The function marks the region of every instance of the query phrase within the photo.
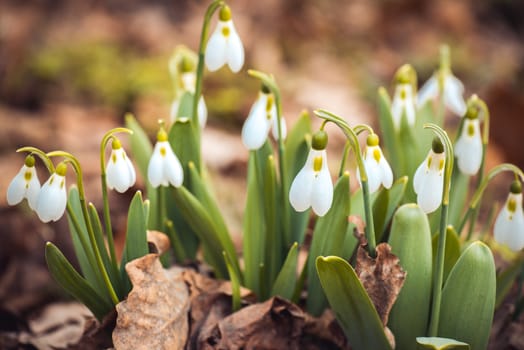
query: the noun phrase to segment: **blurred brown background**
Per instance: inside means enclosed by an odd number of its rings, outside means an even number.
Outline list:
[[[438,65],[438,45],[448,43],[451,48],[453,71],[466,85],[466,97],[475,92],[489,104],[492,117],[492,162],[506,160],[524,167],[524,154],[521,150],[524,102],[524,2],[507,0],[441,0],[429,1],[407,0],[357,0],[351,1],[319,0],[263,1],[231,0],[233,19],[246,48],[246,65],[241,73],[233,75],[227,69],[205,74],[204,92],[208,105],[210,122],[204,137],[204,156],[214,178],[228,189],[243,178],[247,154],[240,142],[240,129],[258,89],[258,84],[246,75],[246,67],[274,73],[284,96],[284,114],[292,121],[303,108],[327,108],[351,120],[375,123],[376,89],[383,84],[391,92],[391,80],[396,68],[410,62],[419,73],[419,83],[424,82]],[[44,226],[25,206],[7,207],[5,196],[7,185],[22,164],[24,157],[13,152],[20,146],[31,145],[47,150],[63,149],[75,154],[84,165],[89,199],[99,206],[98,151],[100,138],[110,128],[122,125],[124,113],[132,111],[152,133],[158,118],[167,118],[173,93],[167,66],[168,59],[176,45],[184,44],[193,50],[197,48],[206,1],[126,0],[92,1],[28,0],[2,0],[0,6],[0,198],[0,308],[21,315],[29,314],[42,303],[57,298],[57,287],[50,283],[43,260],[44,242],[51,239],[65,250],[70,251],[66,220]],[[221,199],[233,225],[243,215],[235,192],[224,190]],[[111,194],[117,214],[126,208],[130,197]],[[114,223],[117,230],[123,230],[124,220],[120,214]],[[39,180],[46,181],[42,170]]]

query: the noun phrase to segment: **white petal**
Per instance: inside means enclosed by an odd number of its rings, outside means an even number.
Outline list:
[[[464,90],[463,84],[455,77],[450,74],[446,76],[444,83],[444,103],[449,109],[460,117],[463,117],[466,112],[467,107],[462,95]]]
[[[506,201],[495,222],[494,229],[494,239],[501,244],[504,244],[514,251],[520,251],[524,246],[524,214],[522,210],[522,194],[514,194],[510,193]],[[511,199],[515,200],[517,205],[513,214],[508,209],[508,203]]]
[[[160,152],[161,148],[165,146],[164,142],[157,142],[154,148],[153,153],[148,166],[148,179],[152,186],[155,188],[161,185],[168,186],[168,182],[163,175],[163,157]]]
[[[109,189],[116,189],[118,192],[123,193],[130,187],[131,177],[128,166],[126,162],[126,158],[125,151],[121,148],[117,149],[113,149],[106,167],[106,182]]]
[[[294,179],[291,186],[289,195],[289,199],[291,204],[296,211],[302,212],[308,209],[311,205],[311,196],[313,185],[314,176],[314,172],[312,168],[307,167],[307,161],[305,166],[302,168]]]
[[[25,196],[26,188],[25,190],[26,183],[24,175],[27,169],[28,168],[24,165],[10,183],[7,190],[7,201],[9,205],[15,205],[21,202]]]
[[[468,175],[475,175],[480,168],[482,160],[482,142],[478,122],[474,123],[475,131],[474,136],[469,136],[467,132],[469,121],[466,121],[462,133],[455,146],[455,155],[458,160],[458,165],[461,172]]]
[[[180,162],[177,157],[172,150],[171,147],[168,147],[166,157],[165,157],[163,166],[164,168],[164,175],[169,183],[175,187],[179,187],[182,185],[184,176],[182,167]]]
[[[418,189],[420,190],[417,196],[417,202],[421,208],[425,213],[430,213],[436,210],[440,205],[442,200],[443,184],[443,175],[436,171],[430,170],[424,177],[420,188]]]
[[[29,206],[32,210],[35,210],[36,208],[37,201],[41,187],[40,183],[36,174],[36,172],[33,167],[33,170],[34,174],[33,174],[28,187],[26,191],[25,197],[27,198]]]
[[[210,71],[215,71],[222,67],[226,63],[227,57],[226,46],[226,40],[222,33],[223,22],[219,21],[218,25],[208,41],[205,52],[205,63],[207,67]]]
[[[285,140],[287,135],[287,129],[286,125],[285,118],[282,116],[280,120],[280,125],[281,129],[282,139]],[[276,140],[278,140],[278,133],[277,120],[279,119],[275,116],[273,119],[272,132],[273,138]]]
[[[227,39],[227,62],[232,72],[236,73],[240,71],[244,63],[244,48],[241,40],[236,30],[232,21],[230,19],[229,23],[230,33]]]
[[[59,175],[55,173],[51,175],[51,176],[42,187],[38,197],[35,211],[42,222],[46,223],[50,221],[56,221],[61,218],[66,208],[67,198],[65,182],[65,177]]]
[[[430,151],[427,156],[424,160],[419,166],[415,172],[414,176],[413,177],[413,186],[415,193],[419,193],[426,173],[428,170],[427,166],[428,158],[431,154],[432,152]]]
[[[329,210],[332,204],[333,196],[333,185],[331,177],[328,169],[327,165],[318,173],[313,182],[313,186],[311,194],[311,205],[314,212],[319,216],[324,216]],[[327,159],[323,158],[323,164],[327,163]]]
[[[417,96],[417,105],[420,109],[426,102],[435,98],[438,96],[439,92],[438,79],[435,73],[420,89]]]
[[[379,166],[382,172],[382,185],[387,189],[391,188],[393,181],[393,175],[392,170],[389,164],[383,154],[379,162]]]
[[[245,122],[242,129],[242,143],[250,150],[255,150],[260,148],[265,143],[271,124],[266,115],[266,104],[267,98],[264,94],[260,94],[258,99],[255,101]]]
[[[207,122],[208,112],[206,104],[203,95],[201,95],[201,96],[198,103],[197,110],[198,117],[200,128],[204,128]]]
[[[364,162],[368,181],[368,189],[370,194],[374,193],[379,189],[381,182],[381,174],[382,172],[373,156],[371,154],[371,158],[368,154]],[[359,176],[360,178],[360,173]]]
[[[391,113],[393,121],[394,126],[397,130],[400,129],[401,120],[403,109],[403,104],[401,99],[400,98],[400,92],[395,91],[395,95],[392,102],[391,109]],[[399,89],[398,85],[396,89]]]
[[[194,72],[185,72],[181,74],[181,78],[183,89],[194,94],[196,82],[196,73]]]
[[[130,159],[126,156],[126,158],[125,159],[128,170],[130,176],[129,180],[128,187],[132,187],[135,184],[136,180],[136,172],[132,163]]]

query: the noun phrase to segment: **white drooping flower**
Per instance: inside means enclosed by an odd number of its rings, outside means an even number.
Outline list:
[[[425,213],[430,213],[438,209],[442,201],[444,178],[445,158],[445,154],[442,143],[438,139],[434,139],[433,145],[426,158],[417,169],[414,175],[413,182],[414,190],[417,195],[417,203]]]
[[[392,103],[391,107],[391,111],[394,127],[395,125],[396,130],[399,130],[401,125],[402,116],[405,114],[408,125],[413,126],[415,123],[416,116],[415,107],[415,102],[413,90],[411,83],[400,83],[396,85],[395,92]]]
[[[363,156],[364,160],[364,166],[366,171],[368,184],[369,193],[373,193],[378,190],[381,184],[387,189],[391,188],[393,181],[393,174],[390,166],[383,154],[379,145],[379,137],[375,134],[370,134],[367,139],[366,144],[366,149]],[[360,172],[357,167],[357,177],[360,183]]]
[[[417,96],[417,104],[420,109],[427,101],[437,98],[442,92],[443,96],[444,105],[454,113],[460,117],[463,117],[466,112],[467,107],[463,97],[464,87],[460,80],[453,75],[449,69],[443,71],[437,72],[421,87]]]
[[[256,150],[263,146],[267,138],[270,129],[272,129],[273,138],[278,139],[278,125],[277,108],[273,94],[263,87],[259,93],[257,98],[252,107],[242,129],[242,140],[244,145],[250,150]],[[287,130],[284,118],[282,117],[280,123],[282,138],[286,139]]]
[[[229,7],[225,4],[220,10],[218,23],[216,29],[210,37],[205,52],[205,63],[210,71],[216,71],[226,64],[228,65],[232,72],[236,73],[241,70],[244,63],[244,47],[231,18],[231,12]]]
[[[171,147],[168,141],[167,134],[163,128],[161,128],[157,136],[157,142],[154,148],[153,153],[148,166],[148,178],[152,186],[155,188],[161,185],[166,187],[170,184],[175,187],[179,187],[182,185],[184,176],[181,164]]]
[[[38,197],[41,187],[37,174],[35,166],[35,161],[34,156],[30,155],[26,157],[25,162],[17,174],[10,183],[7,190],[7,201],[9,205],[15,205],[21,202],[25,198],[27,199],[29,206],[32,210],[35,210]]]
[[[327,135],[323,130],[313,136],[312,148],[311,148],[304,166],[298,173],[294,179],[291,185],[289,196],[290,203],[296,211],[301,212],[307,210],[310,206],[318,216],[323,216],[328,212],[331,206],[333,198],[333,185],[327,162],[327,157],[325,149],[327,142]]]
[[[518,251],[524,248],[524,215],[522,205],[522,200],[521,185],[516,181],[511,187],[510,192],[504,206],[497,217],[494,226],[494,239],[498,242],[507,245],[512,251]]]
[[[463,173],[469,175],[475,175],[479,170],[481,165],[483,152],[483,148],[480,130],[480,123],[478,118],[471,119],[467,117],[465,118],[461,134],[455,145],[454,153],[458,161],[459,170]]]
[[[65,163],[61,163],[57,166],[55,171],[44,184],[41,189],[37,199],[36,209],[35,210],[40,220],[45,223],[52,221],[58,221],[64,214],[66,207],[67,201],[66,178],[65,178],[67,167]]]
[[[172,123],[177,119],[181,99],[185,92],[195,93],[196,75],[195,71],[189,71],[187,72],[182,72],[180,75],[180,86],[181,90],[173,101],[170,112],[170,119]],[[206,104],[203,95],[201,95],[198,102],[197,109],[197,114],[200,127],[204,128],[207,122],[208,112]],[[191,117],[189,116],[180,116],[183,117]]]
[[[112,144],[112,150],[109,161],[107,163],[106,170],[106,182],[109,189],[114,189],[119,192],[122,193],[126,191],[135,184],[136,176],[135,170],[130,160],[127,156],[125,151],[122,147],[120,141],[116,138],[114,138]]]

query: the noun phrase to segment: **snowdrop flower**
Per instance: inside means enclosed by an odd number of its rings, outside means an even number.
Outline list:
[[[106,167],[106,182],[109,189],[114,189],[119,192],[122,193],[128,190],[132,186],[133,186],[136,180],[136,175],[135,170],[130,160],[127,156],[125,151],[122,147],[120,142],[117,138],[113,138],[111,155]]]
[[[25,198],[27,199],[29,206],[32,210],[35,210],[38,196],[41,186],[36,171],[35,164],[35,160],[32,155],[28,155],[25,160],[24,164],[20,170],[10,183],[7,190],[7,201],[9,205],[15,205],[21,202]]]
[[[366,145],[366,149],[364,153],[364,164],[367,176],[369,192],[373,193],[378,190],[381,184],[388,189],[392,186],[393,180],[393,174],[390,166],[383,154],[379,145],[379,137],[375,134],[370,134],[367,138]],[[357,167],[357,177],[360,183],[360,173]]]
[[[196,77],[196,73],[193,71],[182,71],[180,78],[180,84],[182,92],[175,98],[171,106],[170,117],[171,122],[175,122],[176,118],[177,118],[180,104],[180,100],[185,92],[195,93]],[[204,128],[207,122],[208,112],[206,104],[203,95],[201,95],[197,106],[197,114],[200,127]]]
[[[395,92],[392,103],[391,107],[391,111],[394,127],[395,125],[396,130],[399,130],[401,125],[402,116],[405,115],[408,125],[413,126],[415,123],[416,114],[415,109],[415,103],[412,85],[407,82],[401,82],[396,85]]]
[[[326,214],[331,206],[333,198],[333,183],[329,172],[325,148],[327,144],[327,134],[322,130],[313,135],[312,147],[308,155],[305,165],[299,172],[293,181],[290,189],[289,198],[291,204],[296,211],[301,212],[307,210],[310,206],[318,216],[322,216]]]
[[[173,185],[175,187],[180,187],[183,182],[183,170],[180,162],[169,144],[167,134],[162,126],[157,135],[157,142],[154,148],[153,153],[148,166],[148,178],[153,187]]]
[[[263,86],[262,87],[257,99],[254,103],[244,124],[242,130],[242,140],[244,145],[250,150],[255,150],[260,148],[265,142],[270,129],[272,129],[273,138],[278,139],[278,125],[277,108],[274,97],[267,87]],[[282,138],[285,139],[287,132],[286,126],[284,118],[280,118],[280,122]]]
[[[420,109],[427,101],[434,99],[442,93],[443,95],[444,105],[454,113],[460,117],[464,116],[467,108],[463,97],[464,87],[460,80],[453,75],[449,69],[436,72],[420,89],[417,98],[417,104]]]
[[[480,168],[482,160],[483,150],[479,121],[476,114],[472,116],[470,113],[466,113],[466,116],[460,137],[457,141],[454,149],[458,162],[458,166],[461,172],[468,175],[475,175]]]
[[[66,164],[62,162],[57,166],[55,171],[43,185],[38,196],[36,207],[36,212],[40,220],[45,223],[59,220],[63,215],[66,208],[67,200],[66,181],[65,177],[67,168]]]
[[[497,217],[494,226],[494,237],[497,242],[507,245],[512,251],[518,251],[524,248],[524,217],[522,205],[522,189],[519,181],[514,181],[511,186],[509,195],[504,206]]]
[[[208,41],[205,53],[205,63],[210,71],[216,71],[224,65],[227,64],[233,73],[237,73],[242,67],[244,63],[244,50],[243,45],[235,29],[231,16],[231,9],[226,5],[220,9],[219,16],[219,20],[215,30]]]
[[[414,175],[413,182],[414,189],[417,196],[417,203],[425,213],[430,213],[434,211],[440,206],[442,199],[444,179],[445,157],[444,146],[437,136],[433,141],[432,148],[429,152],[426,158],[417,169]]]

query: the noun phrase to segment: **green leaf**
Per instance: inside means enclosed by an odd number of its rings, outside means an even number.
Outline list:
[[[496,303],[496,307],[500,306],[503,301],[513,285],[515,280],[521,271],[523,262],[521,258],[518,258],[513,261],[504,271],[500,272],[497,276]]]
[[[100,290],[106,290],[102,275],[97,267],[94,252],[91,245],[80,203],[78,189],[75,185],[70,188],[67,205],[68,209],[68,216],[67,216],[75,254],[79,263],[83,275],[93,288]]]
[[[247,194],[246,205],[243,223],[243,233],[244,271],[244,282],[246,286],[255,292],[255,294],[260,295],[260,274],[259,266],[264,263],[265,241],[265,234],[264,209],[262,199],[260,195],[257,165],[258,158],[255,151],[251,151],[248,163]]]
[[[332,256],[328,257],[318,257],[316,261],[317,269],[321,284],[331,307],[338,321],[348,338],[349,342],[354,350],[381,350],[392,349],[386,337],[383,326],[377,313],[375,308],[352,267],[344,260],[338,257]]]
[[[448,226],[446,230],[446,238],[445,255],[444,262],[443,281],[444,284],[451,270],[454,266],[459,258],[461,253],[461,249],[460,240],[456,232],[452,226]],[[438,247],[438,234],[433,236],[432,242],[433,248],[433,256],[436,260],[437,251]],[[436,261],[433,262],[436,263]]]
[[[463,216],[463,214],[467,208],[466,202],[468,197],[469,184],[470,176],[464,174],[458,169],[457,165],[453,170],[451,184],[449,206],[448,223],[454,227],[458,227]]]
[[[452,338],[468,343],[474,350],[487,348],[493,318],[496,294],[496,287],[495,264],[491,250],[483,242],[477,241],[472,243],[462,254],[449,275],[442,292],[442,299],[438,333],[440,337]]]
[[[446,338],[432,337],[417,337],[416,340],[418,344],[418,349],[426,349],[441,350],[462,349],[466,350],[471,348],[467,343],[457,341],[453,339]]]
[[[404,167],[403,162],[404,160],[400,152],[400,141],[398,137],[398,131],[395,129],[391,112],[391,103],[390,98],[385,88],[381,87],[378,91],[379,116],[379,122],[384,146],[384,151],[392,167],[393,171],[396,176],[403,175],[403,171]]]
[[[345,236],[348,224],[348,218],[350,210],[350,188],[349,173],[346,172],[337,182],[334,189],[334,196],[332,205],[326,215],[317,219],[313,233],[311,246],[309,252],[307,264],[308,272],[308,288],[307,309],[309,313],[315,316],[319,316],[327,306],[327,300],[322,289],[316,270],[315,262],[318,256],[334,255],[339,256],[342,252],[343,246],[339,243],[344,241]]]
[[[297,277],[296,272],[298,260],[298,244],[296,241],[291,247],[286,258],[282,267],[273,285],[271,293],[272,296],[280,296],[289,300],[291,300],[293,296],[295,289],[297,281]]]
[[[218,278],[224,278],[228,276],[227,268],[221,252],[225,250],[220,240],[218,230],[210,216],[205,208],[195,196],[189,192],[184,186],[177,188],[172,188],[171,194],[175,204],[180,211],[182,216],[189,226],[197,235],[204,247],[210,265],[214,268]]]
[[[98,293],[73,267],[56,246],[49,242],[46,243],[45,255],[48,268],[55,281],[68,293],[88,307],[98,320],[100,321],[114,308],[105,298],[101,297]]]
[[[145,215],[144,205],[142,199],[141,192],[137,191],[132,200],[128,211],[127,224],[126,239],[121,264],[121,276],[125,284],[124,289],[126,293],[130,291],[131,285],[125,269],[125,265],[132,260],[143,256],[149,253],[149,250],[147,240],[147,230],[146,225],[147,219]]]
[[[188,163],[193,162],[200,173],[201,171],[201,162],[198,120],[196,122],[191,120],[192,100],[192,93],[186,92],[182,97],[180,101],[178,116],[175,122],[171,127],[168,134],[169,143],[170,143],[173,150],[179,159],[184,169],[184,175],[188,174]]]
[[[273,156],[269,156],[266,162],[266,166],[263,181],[263,191],[261,194],[264,204],[264,213],[266,232],[265,253],[266,281],[266,285],[272,285],[282,265],[284,257],[282,251],[283,242],[282,241],[282,226],[279,225],[278,214],[281,213],[282,202],[278,200],[278,193],[279,185],[277,181],[275,162]],[[266,295],[263,292],[262,299],[266,299]]]
[[[403,176],[395,181],[390,189],[382,188],[379,191],[372,205],[374,224],[376,235],[376,241],[380,242],[395,211],[402,200],[405,192],[408,181],[408,176]]]
[[[393,218],[389,240],[392,251],[400,260],[400,264],[407,275],[404,284],[390,313],[388,326],[395,336],[396,345],[398,349],[408,350],[417,348],[415,338],[426,334],[427,324],[429,318],[432,284],[432,251],[431,234],[427,215],[414,203],[401,206],[396,212]]]
[[[226,264],[226,268],[227,267],[231,282],[232,290],[232,311],[234,312],[240,309],[241,305],[240,287],[241,281],[240,283],[240,278],[237,274],[227,253],[224,250],[223,255]]]

